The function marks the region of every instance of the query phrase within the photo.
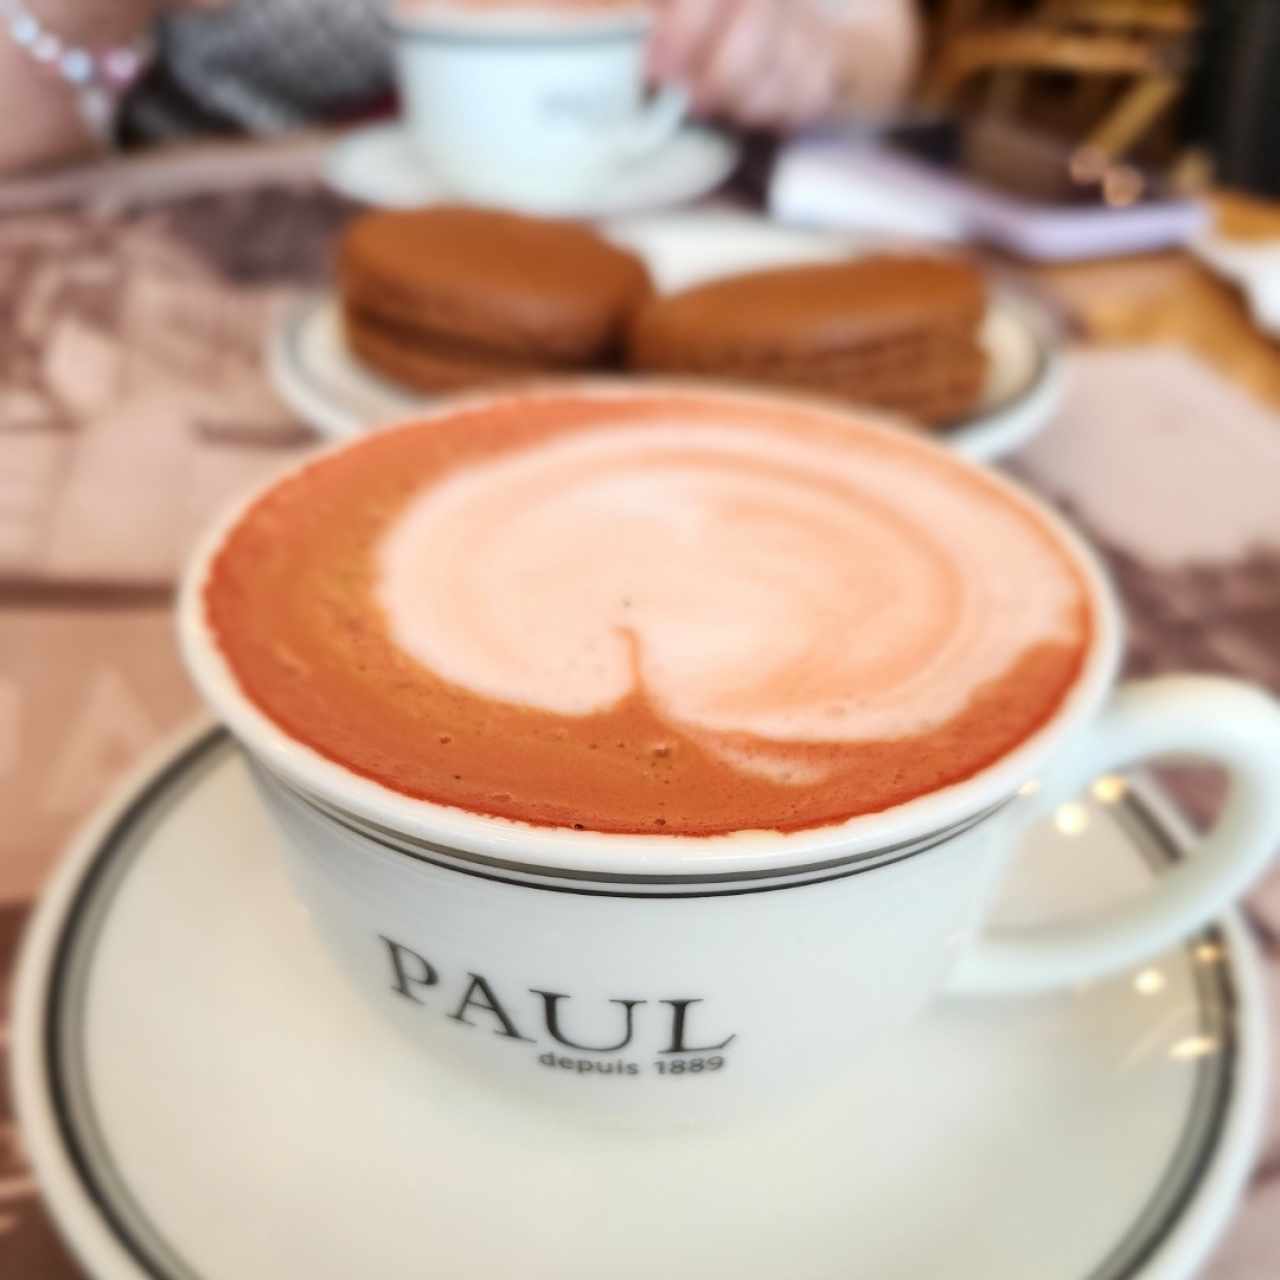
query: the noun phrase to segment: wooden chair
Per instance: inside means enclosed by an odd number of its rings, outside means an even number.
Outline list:
[[[1008,5],[995,7],[980,0],[948,0],[937,17],[935,53],[925,78],[924,103],[936,107],[952,105],[978,76],[988,76],[983,112],[1007,118],[1015,117],[1039,74],[1055,73],[1076,79],[1070,101],[1082,150],[1102,162],[1122,158],[1164,118],[1185,87],[1199,15],[1195,0],[1041,0],[1023,16],[1011,15]]]

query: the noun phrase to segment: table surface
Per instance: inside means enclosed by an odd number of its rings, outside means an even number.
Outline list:
[[[196,710],[170,641],[169,608],[177,566],[194,533],[224,498],[297,456],[314,442],[273,395],[260,365],[261,337],[276,305],[325,279],[332,236],[351,210],[315,180],[325,137],[274,144],[217,145],[0,187],[0,809],[12,816],[0,832],[0,977],[7,976],[31,901],[71,830],[146,747]],[[1280,349],[1253,327],[1235,291],[1179,251],[1103,263],[1014,269],[1062,315],[1073,338],[1073,387],[1060,420],[1011,467],[1078,518],[1113,564],[1132,624],[1130,669],[1209,668],[1238,672],[1280,690],[1280,513],[1271,495],[1280,457]],[[21,1151],[3,1082],[7,990],[0,1000],[0,1275],[49,1280],[79,1275],[48,1224]],[[1280,1116],[1273,1105],[1269,1134],[1249,1197],[1207,1274],[1214,1280],[1262,1280],[1280,1273]],[[1223,195],[1216,204],[1222,230],[1241,237],[1280,236],[1280,208]],[[1280,974],[1280,876],[1274,876],[1251,899],[1248,916],[1276,976]],[[1183,778],[1178,796],[1201,817],[1217,800],[1211,779]],[[1207,540],[1187,544],[1189,525]]]
[[[1254,326],[1236,288],[1214,276],[1185,251],[1171,251],[1121,259],[1035,268],[1030,274],[1068,307],[1082,337],[1091,344],[1175,344],[1189,350],[1236,383],[1274,406],[1280,408],[1280,360],[1276,342]],[[1226,192],[1214,198],[1217,232],[1234,240],[1280,239],[1280,205]]]

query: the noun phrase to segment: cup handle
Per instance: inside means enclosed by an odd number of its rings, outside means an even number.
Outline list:
[[[664,144],[680,126],[690,106],[690,96],[687,90],[679,86],[667,86],[659,89],[632,119],[620,126],[610,140],[612,153],[624,164],[643,157]]]
[[[1102,715],[1083,733],[1038,794],[1020,826],[1043,814],[1046,808],[1078,794],[1101,773],[1152,758],[1207,757],[1223,766],[1230,785],[1224,809],[1212,829],[1189,849],[1189,857],[1158,879],[1144,896],[1103,911],[1088,920],[996,933],[979,938],[958,964],[950,989],[964,993],[1034,992],[1102,977],[1143,961],[1193,933],[1239,898],[1267,865],[1280,842],[1280,706],[1262,690],[1235,680],[1212,676],[1166,676],[1124,684]]]

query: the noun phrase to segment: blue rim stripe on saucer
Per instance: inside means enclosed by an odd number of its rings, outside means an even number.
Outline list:
[[[229,735],[216,729],[202,736],[144,784],[104,836],[84,869],[58,933],[50,967],[44,1014],[44,1069],[61,1139],[84,1191],[142,1274],[155,1280],[225,1280],[198,1273],[154,1223],[115,1164],[92,1101],[84,1039],[87,992],[99,936],[115,896],[149,842],[150,835],[177,805],[233,750]],[[1192,965],[1199,1001],[1199,1031],[1216,1041],[1219,1051],[1197,1060],[1195,1084],[1183,1131],[1161,1177],[1125,1235],[1083,1280],[1133,1280],[1174,1231],[1219,1149],[1237,1082],[1240,1054],[1236,985],[1230,964]],[[1150,866],[1160,868],[1182,859],[1179,844],[1140,797],[1131,790],[1115,808]],[[1225,935],[1215,926],[1192,938],[1187,946],[1226,945]]]

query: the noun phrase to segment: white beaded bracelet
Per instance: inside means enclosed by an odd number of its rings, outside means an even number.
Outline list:
[[[154,43],[149,33],[143,33],[127,44],[97,49],[69,42],[45,27],[39,18],[17,0],[0,0],[0,22],[16,46],[68,86],[76,95],[77,105],[84,123],[98,139],[109,140],[119,102],[145,70],[154,51]]]

